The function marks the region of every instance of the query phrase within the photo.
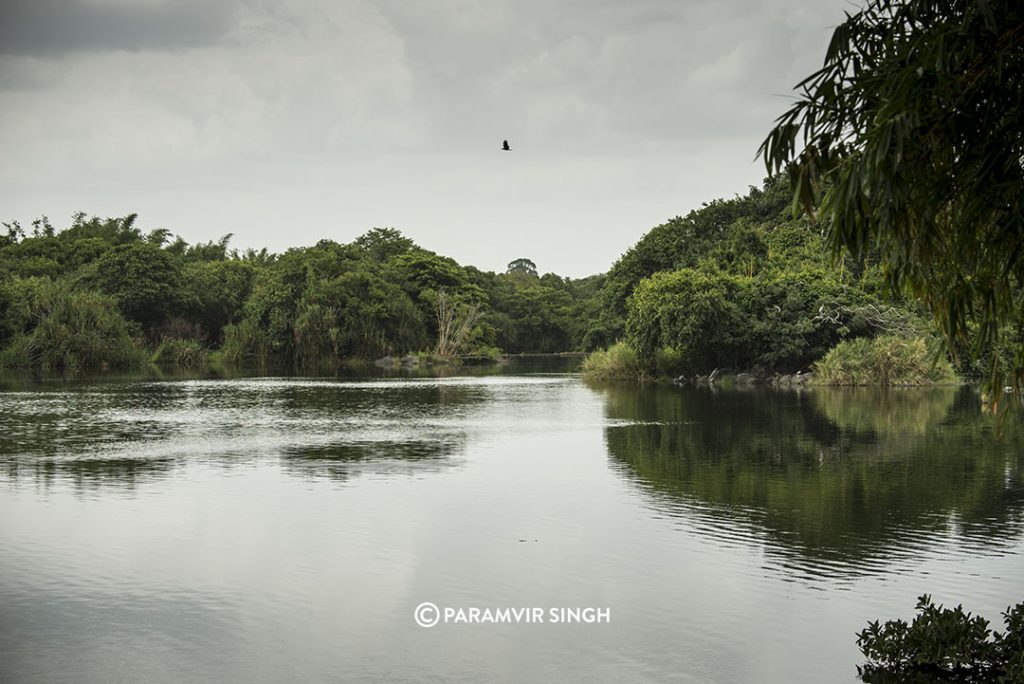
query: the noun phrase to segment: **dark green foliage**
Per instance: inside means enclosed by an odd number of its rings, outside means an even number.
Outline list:
[[[770,172],[786,167],[793,182],[793,201],[809,213],[817,206],[833,247],[859,257],[875,250],[892,289],[912,291],[926,304],[952,350],[966,353],[974,361],[984,356],[1004,338],[1008,327],[1024,321],[1024,192],[1024,49],[1024,4],[1016,0],[874,0],[835,29],[823,66],[799,84],[797,101],[780,119],[760,148]],[[1024,380],[1024,347],[1017,347],[1010,373],[1018,388]],[[991,381],[999,379],[1001,368],[991,363]]]
[[[158,326],[169,316],[182,308],[184,283],[180,261],[155,245],[145,242],[136,242],[118,246],[104,254],[95,264],[94,272],[87,277],[87,282],[106,294],[112,296],[125,316],[141,324],[148,334],[153,334]]]
[[[572,304],[571,295],[565,289],[553,287],[535,281],[531,283],[513,284],[511,290],[497,294],[496,304],[504,320],[498,318],[503,324],[498,326],[497,342],[498,346],[511,351],[550,353],[572,349]]]
[[[228,244],[233,234],[228,233],[216,241],[212,241],[190,245],[184,242],[180,237],[167,248],[167,252],[178,254],[184,262],[196,261],[203,262],[213,262],[225,260],[228,256]],[[162,240],[163,235],[156,235],[150,242],[154,244],[162,244],[156,240]]]
[[[0,311],[2,315],[0,331],[0,367],[67,370],[72,371],[109,368],[126,368],[137,364],[143,359],[132,338],[130,327],[110,298],[91,291],[73,291],[65,283],[55,283],[47,279],[15,279],[0,284]]]
[[[964,612],[962,604],[951,610],[934,604],[927,594],[919,598],[916,608],[918,613],[910,624],[900,619],[883,623],[870,622],[867,628],[858,633],[857,642],[868,663],[857,668],[865,682],[887,682],[896,677],[901,681],[924,681],[922,677],[931,677],[930,681],[981,682],[999,682],[1012,683],[1024,681],[1024,601],[1003,613],[1006,632],[991,632],[987,619]]]
[[[190,263],[183,269],[183,278],[185,285],[184,299],[190,312],[190,318],[200,326],[204,340],[212,345],[221,342],[223,328],[235,322],[241,317],[242,307],[249,296],[257,270],[249,261],[227,260]]]
[[[617,261],[608,272],[602,293],[603,304],[601,317],[591,330],[588,339],[601,346],[606,346],[624,334],[628,299],[642,280],[659,272],[696,267],[718,252],[724,261],[736,264],[736,271],[748,273],[751,259],[766,256],[765,235],[785,222],[784,215],[789,196],[787,184],[779,178],[765,181],[764,189],[751,188],[747,196],[728,200],[716,200],[690,212],[685,218],[677,217],[652,229]],[[744,244],[754,249],[750,252],[738,252]]]
[[[573,281],[550,273],[539,276],[522,269],[500,274],[484,273],[468,266],[465,271],[470,282],[484,293],[489,306],[482,323],[483,335],[481,342],[495,344],[509,353],[541,353],[581,349],[586,332],[592,325],[600,306],[597,296],[603,281],[603,275]]]
[[[158,346],[150,358],[153,363],[178,368],[193,368],[203,365],[207,360],[207,350],[196,339],[165,339]]]
[[[884,323],[863,313],[877,301],[857,288],[844,287],[835,275],[819,269],[790,272],[766,271],[753,276],[737,275],[717,270],[687,269],[659,273],[640,282],[629,302],[628,338],[649,366],[663,350],[670,349],[678,360],[677,370],[687,374],[706,373],[715,368],[746,369],[758,367],[793,371],[805,368],[844,338],[877,333]]]
[[[224,327],[224,356],[228,361],[271,360],[308,366],[336,363],[348,358],[369,358],[421,349],[429,345],[425,329],[425,314],[398,283],[385,277],[385,265],[366,258],[359,248],[322,240],[314,248],[290,250],[273,264],[258,271],[238,324]],[[437,258],[426,260],[433,264],[442,263],[446,270],[452,265]],[[425,260],[415,259],[412,264],[422,266]],[[391,234],[389,244],[395,244],[397,237]]]
[[[763,189],[752,188],[746,197],[718,201],[653,229],[615,264],[605,280],[598,307],[580,344],[584,349],[605,345],[624,337],[634,345],[642,363],[657,373],[707,374],[715,368],[743,370],[757,368],[790,372],[806,368],[841,340],[890,332],[907,334],[921,330],[921,319],[912,308],[899,302],[883,303],[883,280],[871,254],[859,260],[834,260],[819,228],[805,218],[792,218],[788,209],[790,190],[784,177],[766,180]]]
[[[122,218],[113,218],[101,219],[97,217],[87,218],[84,213],[77,213],[73,218],[72,225],[57,235],[62,241],[72,244],[83,239],[98,239],[107,245],[112,246],[134,243],[143,240],[142,231],[134,226],[138,215],[131,214]]]
[[[234,362],[257,360],[264,362],[272,358],[290,362],[294,351],[293,325],[298,303],[304,291],[307,280],[306,268],[302,261],[302,251],[290,250],[270,267],[259,270],[254,279],[251,293],[243,308],[243,317],[237,325],[229,325],[224,328],[224,343],[223,348],[225,359]]]
[[[310,365],[325,359],[338,360],[351,357],[370,358],[422,348],[426,343],[423,320],[414,303],[397,285],[367,271],[355,271],[342,274],[333,279],[317,281],[310,287],[298,306],[294,326],[295,362]]]
[[[839,340],[886,330],[870,316],[860,315],[876,305],[879,278],[869,263],[844,263],[832,268],[818,231],[809,221],[786,218],[787,185],[777,178],[741,197],[713,202],[686,217],[655,228],[606,275],[574,280],[549,273],[540,275],[530,259],[514,259],[505,273],[483,272],[422,248],[393,229],[374,229],[346,245],[328,239],[275,256],[264,250],[228,251],[229,234],[215,241],[190,245],[163,228],[142,232],[133,214],[122,219],[87,219],[79,214],[70,228],[59,232],[43,219],[35,223],[30,237],[14,223],[0,246],[0,274],[39,274],[66,282],[75,290],[94,289],[113,297],[124,314],[137,324],[159,359],[174,357],[172,346],[193,339],[197,349],[218,349],[226,362],[320,365],[438,348],[441,343],[437,307],[442,292],[457,312],[473,311],[473,325],[456,346],[462,354],[497,348],[509,353],[541,353],[607,347],[624,335],[628,317],[631,337],[642,349],[638,357],[648,372],[680,368],[707,371],[703,366],[748,364],[791,369],[806,366]],[[688,276],[700,281],[683,287]]]
[[[510,262],[507,266],[506,272],[507,274],[516,273],[521,273],[530,276],[538,276],[538,273],[536,265],[532,260],[525,258],[519,258]]]
[[[736,300],[748,298],[751,285],[748,278],[722,274],[709,274],[692,268],[658,273],[642,281],[630,299],[630,314],[627,326],[628,338],[641,359],[651,360],[659,348],[670,347],[681,355],[689,371],[736,366],[742,349],[742,337],[746,317]]]
[[[13,289],[24,287],[27,277],[42,277],[61,282],[71,291],[94,291],[109,296],[150,343],[152,359],[174,365],[189,365],[219,344],[222,358],[230,362],[257,361],[308,366],[432,349],[438,344],[436,304],[442,291],[459,307],[475,308],[474,325],[460,340],[459,349],[473,355],[483,350],[493,356],[496,341],[512,352],[565,351],[578,345],[594,311],[601,277],[573,281],[550,274],[544,276],[518,271],[511,274],[485,273],[423,249],[394,229],[374,229],[347,245],[325,239],[313,246],[274,255],[264,250],[228,251],[229,234],[215,241],[191,245],[162,228],[143,232],[132,215],[119,219],[89,219],[79,213],[70,228],[58,232],[45,218],[34,222],[30,236],[14,222],[0,241],[0,278]],[[0,302],[0,350],[22,336],[18,297]]]
[[[410,239],[403,236],[400,231],[393,228],[374,228],[355,240],[354,245],[366,255],[370,260],[381,263],[417,248],[416,244]]]
[[[469,285],[467,276],[463,268],[451,258],[439,256],[431,252],[418,249],[392,257],[388,262],[395,272],[399,280],[404,283],[409,293],[417,293],[426,290],[438,291],[444,289],[464,289]]]

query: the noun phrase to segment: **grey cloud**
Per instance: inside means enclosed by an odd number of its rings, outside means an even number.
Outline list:
[[[164,50],[198,47],[217,43],[231,29],[237,8],[233,2],[194,0],[181,0],[148,4],[99,4],[82,0],[5,0],[0,6],[0,54],[20,54],[41,56],[80,51],[115,50]]]
[[[415,77],[416,98],[436,129],[468,142],[500,133],[544,141],[546,148],[578,154],[597,145],[624,150],[647,145],[663,148],[698,132],[705,139],[751,132],[755,120],[764,129],[774,115],[770,109],[752,112],[744,99],[789,91],[791,68],[801,55],[794,45],[810,29],[820,43],[825,39],[825,24],[836,12],[820,9],[820,26],[813,26],[814,16],[792,20],[803,1],[725,3],[714,1],[643,0],[627,3],[605,0],[478,2],[459,15],[455,1],[432,4],[430,13],[404,1],[385,2],[383,12],[404,40],[407,62]]]
[[[75,209],[110,216],[138,212],[149,226],[165,226],[195,241],[234,231],[236,245],[282,249],[328,237],[345,241],[374,226],[396,226],[427,247],[483,267],[501,269],[512,257],[529,256],[545,269],[578,276],[604,269],[648,228],[707,200],[741,191],[764,176],[754,152],[794,84],[820,64],[831,24],[841,21],[848,0],[558,0],[76,0],[0,0],[0,202],[3,220],[69,216]],[[516,153],[497,151],[507,137]]]

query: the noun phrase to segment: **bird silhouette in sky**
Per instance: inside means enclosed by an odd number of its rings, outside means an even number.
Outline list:
[[[507,140],[504,140],[502,150],[505,151],[511,151],[511,149]]]

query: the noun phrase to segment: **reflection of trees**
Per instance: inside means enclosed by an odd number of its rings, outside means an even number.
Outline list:
[[[821,389],[810,394],[815,406],[832,422],[842,430],[869,431],[884,437],[899,432],[910,432],[923,434],[931,430],[947,416],[959,391],[956,387],[945,386],[933,388],[862,387]]]
[[[400,441],[389,440],[377,441],[332,442],[327,444],[287,448],[282,457],[283,466],[290,474],[307,477],[323,477],[343,481],[364,473],[412,474],[437,471],[454,464],[453,457],[465,449],[465,438],[461,435],[447,435],[431,439]]]
[[[726,520],[725,534],[769,536],[775,549],[796,561],[807,560],[858,572],[864,561],[879,560],[928,544],[927,535],[946,531],[953,523],[962,539],[993,546],[1021,532],[1024,503],[1022,476],[1024,435],[1019,421],[1008,421],[997,438],[989,420],[977,412],[977,399],[966,389],[937,392],[898,392],[886,396],[824,389],[807,392],[711,392],[699,389],[619,387],[607,389],[607,411],[611,419],[631,422],[605,429],[609,452],[627,475],[654,496],[658,507],[668,512]]]
[[[290,412],[296,412],[305,415],[349,415],[354,412],[367,413],[371,417],[406,413],[411,416],[445,412],[454,407],[474,407],[489,396],[489,390],[479,385],[465,385],[428,382],[418,383],[390,382],[349,384],[342,386],[334,386],[330,383],[317,381],[307,385],[297,384],[282,387],[279,393],[280,407]]]
[[[121,487],[132,489],[138,485],[167,475],[175,464],[171,459],[107,458],[103,459],[41,460],[21,460],[4,463],[2,467],[8,479],[30,480],[46,487],[52,487],[55,483],[69,484],[78,491],[97,490],[106,487]]]
[[[0,476],[93,486],[99,483],[126,484],[169,468],[170,464],[230,456],[233,463],[239,455],[282,457],[281,463],[290,474],[344,478],[363,472],[426,472],[450,465],[449,456],[464,449],[466,437],[460,423],[493,399],[493,388],[477,383],[450,380],[401,382],[374,380],[347,382],[310,378],[260,380],[120,383],[67,387],[18,393],[0,393],[0,415],[4,416],[4,430],[0,430]]]

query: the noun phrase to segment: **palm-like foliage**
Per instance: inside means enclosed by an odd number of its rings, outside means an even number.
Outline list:
[[[953,351],[966,349],[975,359],[994,347],[1010,326],[1024,322],[1024,5],[1017,0],[874,0],[835,29],[823,67],[797,85],[798,101],[780,117],[759,150],[770,171],[788,168],[794,187],[794,205],[810,212],[817,206],[837,251],[847,249],[860,256],[877,247],[891,287],[913,291],[928,306]],[[1011,378],[1019,388],[1024,377],[1024,353],[1017,353]],[[1000,369],[993,365],[991,381],[999,379]]]

